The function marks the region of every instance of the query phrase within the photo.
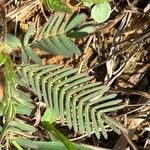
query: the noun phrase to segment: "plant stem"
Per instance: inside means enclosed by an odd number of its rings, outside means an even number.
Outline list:
[[[46,130],[51,131],[49,132],[53,131],[58,138],[62,141],[68,150],[75,150],[75,148],[73,144],[62,134],[56,129],[53,125],[46,121],[43,121],[42,124]]]

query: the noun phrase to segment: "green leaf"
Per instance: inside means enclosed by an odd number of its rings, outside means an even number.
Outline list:
[[[69,55],[67,56],[72,55],[73,52],[75,55],[79,55],[80,56],[81,55],[81,51],[80,50],[68,37],[64,36],[60,36],[60,38],[59,38],[62,44],[63,44],[67,47],[68,51],[66,52],[66,56]]]
[[[7,53],[9,53],[13,51],[13,50],[17,50],[16,49],[21,47],[22,45],[20,39],[19,39],[16,37],[10,34],[7,34],[7,40],[5,45],[6,45],[5,49]]]
[[[23,44],[24,46],[28,44],[29,42],[29,40],[34,30],[34,28],[35,24],[33,22],[29,27],[29,29],[27,31],[23,40]]]
[[[35,54],[34,50],[30,47],[26,45],[24,48],[25,52],[27,53],[28,57],[30,57],[31,60],[35,63],[40,64],[41,62],[41,60],[38,55]]]
[[[26,139],[22,138],[18,138],[12,141],[15,141],[17,143],[21,146],[25,148],[30,148],[38,150],[67,150],[67,149],[62,142],[58,142],[58,141],[53,142],[37,141],[33,141]],[[75,150],[91,150],[93,149],[83,146],[85,145],[77,144],[73,144],[75,148]]]
[[[21,52],[21,58],[22,64],[28,64],[29,62],[29,58],[24,49],[22,47]]]
[[[105,2],[98,4],[93,7],[91,11],[91,15],[94,20],[99,23],[101,23],[107,20],[109,17],[111,13],[111,8],[109,3],[108,2]]]
[[[100,130],[106,139],[107,137],[106,120],[108,118],[104,118],[105,113],[116,111],[124,107],[123,105],[119,105],[122,101],[115,99],[116,94],[109,94],[103,95],[108,91],[109,87],[103,86],[98,82],[94,83],[90,81],[94,78],[92,76],[88,76],[86,73],[77,75],[78,68],[65,67],[57,65],[29,65],[27,66],[22,66],[18,67],[18,72],[21,77],[23,81],[28,81],[27,87],[31,88],[38,97],[40,101],[44,101],[48,108],[45,113],[41,120],[43,125],[45,129],[57,136],[64,144],[66,140],[52,124],[55,118],[55,115],[53,115],[53,110],[56,114],[58,118],[59,116],[63,125],[65,120],[67,121],[69,129],[73,128],[75,132],[85,133],[90,136],[93,130],[98,138],[100,138],[100,134],[99,132]],[[69,42],[67,42],[61,38],[62,43],[66,43],[67,47]],[[116,124],[111,128],[117,131],[118,126],[114,127]]]
[[[36,131],[36,128],[35,127],[25,123],[19,119],[16,119],[10,123],[10,126],[12,126],[19,129],[23,131],[34,132]]]
[[[67,32],[72,29],[78,25],[82,22],[83,22],[86,17],[86,15],[82,13],[83,14],[78,14],[74,13],[69,19],[67,23],[65,28],[65,32]]]
[[[32,141],[27,139],[22,138],[18,138],[14,140],[11,141],[14,141],[21,146],[25,148],[29,148],[38,150],[38,145],[36,144]]]
[[[43,0],[43,4],[46,8],[47,10],[51,10],[51,9],[55,11],[62,12],[66,12],[67,13],[71,12],[70,8],[67,6],[64,0]]]
[[[16,106],[16,113],[29,116],[30,114],[31,116],[32,110],[33,109],[26,107],[28,106],[22,105],[24,106]]]
[[[89,35],[90,34],[95,32],[96,30],[97,29],[93,26],[91,25],[87,25],[83,27],[82,26],[79,30],[72,32],[70,32],[66,35],[72,38],[83,38]]]
[[[41,119],[41,122],[46,122],[53,123],[55,121],[56,115],[54,111],[48,107],[45,112]]]

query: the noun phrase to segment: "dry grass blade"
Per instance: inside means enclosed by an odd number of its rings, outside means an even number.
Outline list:
[[[7,12],[6,16],[7,20],[7,22],[12,20],[16,18],[17,15],[18,18],[16,19],[20,20],[25,17],[29,14],[31,14],[32,10],[33,12],[37,6],[40,5],[40,1],[38,0],[26,0],[28,1],[24,1],[23,3],[16,5],[13,4],[13,2],[9,3],[8,2],[5,6]],[[11,9],[9,9],[9,5],[11,5],[11,7],[10,7]]]

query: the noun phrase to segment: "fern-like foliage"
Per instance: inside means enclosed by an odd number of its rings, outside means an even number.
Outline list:
[[[106,86],[102,86],[99,82],[92,82],[93,77],[89,76],[85,73],[77,75],[78,69],[76,68],[72,68],[70,67],[64,68],[63,65],[45,65],[47,66],[39,65],[31,65],[27,66],[22,66],[17,68],[17,71],[21,78],[26,84],[27,87],[31,88],[38,97],[40,101],[44,101],[48,107],[55,111],[57,116],[61,119],[62,125],[66,120],[69,128],[74,128],[75,132],[80,131],[81,133],[90,135],[94,131],[97,137],[100,138],[100,130],[106,139],[107,137],[107,129],[112,128],[114,131],[119,132],[119,125],[115,120],[108,116],[108,113],[123,108],[123,106],[117,105],[122,101],[115,99],[116,94],[104,95],[108,89]]]
[[[74,13],[70,16],[65,15],[67,14],[60,14],[56,13],[50,17],[47,23],[43,26],[39,32],[36,37],[31,39],[31,37],[34,31],[34,24],[31,24],[23,40],[23,44],[20,43],[22,43],[19,38],[9,34],[7,37],[6,47],[6,51],[9,52],[13,51],[13,50],[18,48],[22,49],[22,54],[23,62],[27,64],[28,58],[28,57],[33,61],[36,63],[40,63],[40,59],[35,53],[33,49],[38,47],[41,50],[45,51],[50,54],[53,55],[61,55],[65,57],[71,57],[75,54],[76,55],[80,55],[81,53],[80,49],[76,46],[70,38],[71,37],[83,37],[95,31],[95,27],[91,24],[87,23],[82,26],[81,25],[85,20],[87,15],[83,14]]]

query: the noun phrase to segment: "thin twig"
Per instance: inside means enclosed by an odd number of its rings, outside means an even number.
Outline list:
[[[150,99],[150,94],[149,94],[146,92],[137,90],[127,89],[121,89],[117,90],[109,90],[109,92],[119,93],[123,93],[127,95],[138,95],[148,99]]]
[[[150,30],[146,30],[148,31],[144,32],[137,37],[137,36],[134,38],[127,40],[129,43],[129,44],[122,47],[118,53],[118,51],[113,53],[113,54],[107,57],[107,59],[98,64],[95,65],[88,68],[86,71],[88,71],[92,69],[94,69],[102,65],[103,65],[115,55],[116,55],[116,56],[125,51],[129,48],[133,48],[132,47],[137,45],[142,44],[143,41],[146,41],[146,39],[150,38]],[[116,45],[120,44],[124,41],[117,43],[114,44]],[[107,49],[106,50],[107,52]]]
[[[126,139],[132,148],[134,150],[138,150],[132,141],[127,134],[123,131],[122,132],[123,134]]]
[[[90,36],[87,42],[84,52],[82,59],[82,60],[79,67],[78,74],[80,74],[84,63],[86,59],[86,54],[90,44],[93,38],[93,36]]]

